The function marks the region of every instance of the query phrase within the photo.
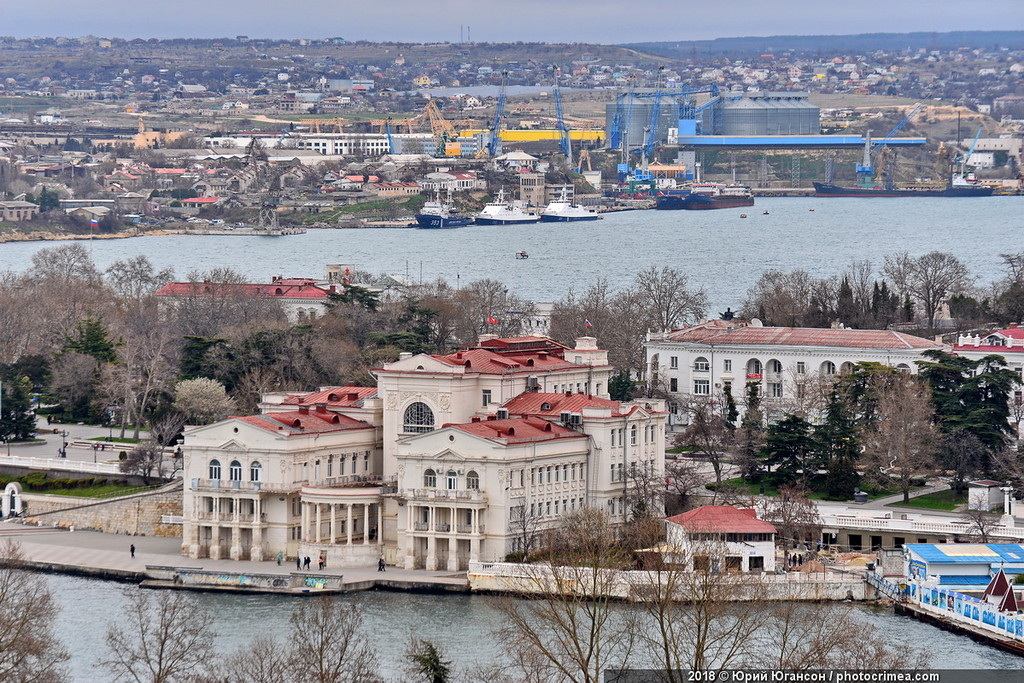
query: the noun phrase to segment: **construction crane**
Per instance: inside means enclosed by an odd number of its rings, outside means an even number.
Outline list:
[[[968,174],[968,163],[976,148],[981,134],[983,130],[983,125],[979,125],[971,144],[966,154],[958,156],[957,163],[958,173],[965,178]]]
[[[300,121],[300,124],[309,128],[311,132],[318,134],[325,132],[333,132],[342,133],[345,126],[349,123],[346,119],[335,118],[333,119],[305,119]],[[333,131],[329,130],[333,127]]]
[[[493,122],[490,128],[490,138],[488,142],[487,151],[488,155],[493,157],[501,154],[502,146],[500,136],[500,130],[506,99],[506,93],[508,78],[508,71],[503,71],[501,75],[501,84],[498,97],[495,115]]]
[[[874,184],[875,169],[872,162],[872,154],[882,147],[898,132],[904,127],[924,104],[918,102],[905,117],[882,139],[872,142],[870,129],[866,130],[864,152],[862,162],[856,166],[856,174],[858,178],[858,184],[862,187],[870,189]],[[894,182],[890,171],[887,175],[887,182],[890,186]],[[895,165],[895,154],[887,158],[891,165]]]
[[[641,152],[642,156],[641,161],[643,171],[647,171],[650,157],[657,139],[658,123],[659,123],[663,84],[662,79],[665,66],[660,64],[659,69],[658,85],[654,97],[649,124],[645,130],[645,138]]]
[[[560,70],[556,68],[554,75],[554,98],[556,107],[557,127],[559,134],[560,144],[561,150],[566,160],[567,168],[573,168],[573,161],[570,134],[564,115],[559,80]]]
[[[395,154],[396,152],[394,141],[392,134],[391,127],[391,120],[390,118],[385,121],[385,125],[388,143],[388,150],[389,154]]]

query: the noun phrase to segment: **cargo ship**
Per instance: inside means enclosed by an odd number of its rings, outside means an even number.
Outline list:
[[[957,182],[956,179],[945,188],[911,187],[842,187],[825,183],[813,183],[816,196],[823,197],[986,197],[992,195],[994,188],[976,183],[968,179],[959,179],[963,182]]]
[[[736,208],[754,205],[754,198],[748,187],[743,186],[723,185],[716,183],[699,182],[690,185],[682,191],[669,191],[656,197],[655,209],[664,210],[703,210]]]

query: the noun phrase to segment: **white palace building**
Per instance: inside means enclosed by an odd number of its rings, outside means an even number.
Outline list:
[[[729,388],[741,412],[746,383],[758,382],[764,407],[769,413],[774,405],[787,410],[804,399],[817,380],[850,371],[857,362],[875,362],[909,373],[918,373],[916,362],[925,350],[944,348],[941,343],[891,330],[877,330],[768,327],[755,320],[749,322],[715,320],[674,331],[648,335],[646,345],[648,379],[668,396],[673,423],[685,423],[685,417],[676,413],[678,406],[692,400],[715,400]]]
[[[266,395],[257,415],[230,418],[214,424],[186,429],[184,446],[184,526],[182,554],[191,557],[267,560],[282,552],[289,558],[325,556],[330,567],[374,565],[380,557],[405,568],[461,570],[471,561],[499,561],[523,546],[529,534],[555,527],[561,514],[584,507],[601,507],[620,522],[626,518],[631,472],[663,473],[667,411],[658,400],[625,403],[609,400],[607,390],[612,368],[593,337],[580,338],[573,349],[543,337],[496,338],[488,335],[475,348],[444,355],[407,354],[377,370],[378,387],[332,387],[309,393],[284,392]]]

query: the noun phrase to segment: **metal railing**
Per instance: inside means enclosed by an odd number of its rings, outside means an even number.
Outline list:
[[[18,456],[10,456],[2,455],[0,459],[0,464],[25,467],[36,469],[61,470],[66,471],[87,472],[99,474],[122,474],[117,463],[97,463],[59,458],[37,458]]]

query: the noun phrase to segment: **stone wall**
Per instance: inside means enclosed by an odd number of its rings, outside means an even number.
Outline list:
[[[26,523],[36,520],[43,526],[73,526],[77,529],[90,530],[121,534],[168,537],[181,537],[182,524],[162,524],[162,516],[182,517],[182,483],[177,481],[155,490],[118,498],[102,500],[39,494],[23,494],[22,499],[27,506]]]

